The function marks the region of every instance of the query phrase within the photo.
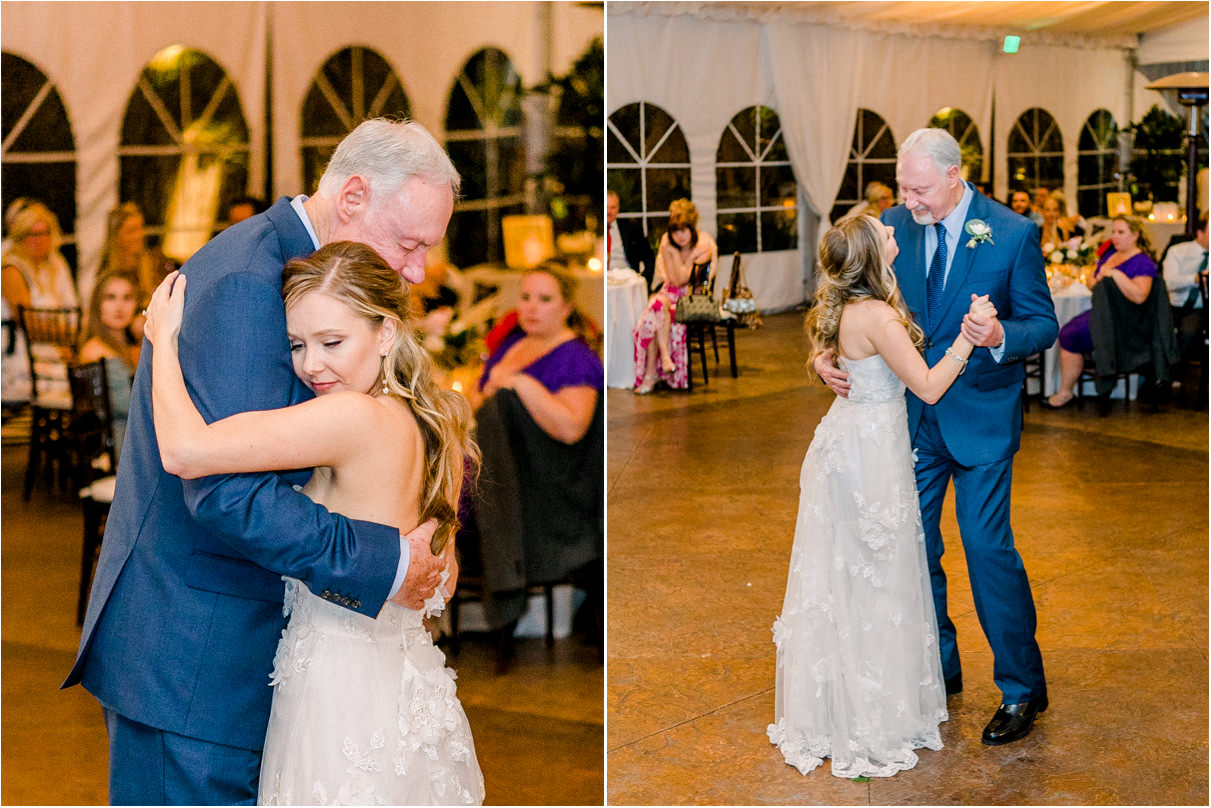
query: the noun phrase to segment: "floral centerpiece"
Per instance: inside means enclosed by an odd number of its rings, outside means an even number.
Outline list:
[[[485,350],[484,337],[495,300],[490,299],[471,308],[458,319],[454,319],[454,310],[448,307],[442,307],[431,312],[418,322],[418,329],[425,347],[433,357],[435,363],[440,369],[449,370],[479,363]]]
[[[1097,257],[1097,245],[1091,242],[1082,242],[1081,238],[1078,236],[1058,244],[1050,242],[1043,244],[1042,250],[1049,263],[1053,265],[1067,265],[1077,267],[1085,267],[1095,265]]]

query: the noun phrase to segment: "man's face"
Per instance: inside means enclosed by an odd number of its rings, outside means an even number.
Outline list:
[[[338,224],[331,241],[350,240],[360,242],[375,249],[391,267],[409,283],[421,283],[425,277],[425,260],[427,252],[443,240],[453,207],[453,193],[448,185],[440,186],[430,184],[418,177],[411,177],[393,196],[375,200],[372,187],[369,204],[356,208],[348,221]]]
[[[606,214],[607,220],[607,224],[611,224],[616,220],[620,205],[619,198],[611,194],[607,196]]]
[[[1025,191],[1019,191],[1012,194],[1010,207],[1013,211],[1021,215],[1027,215],[1030,208],[1030,197]]]
[[[1204,249],[1208,249],[1208,229],[1203,229],[1201,230],[1197,230],[1195,236],[1195,241]]]
[[[944,218],[952,211],[962,195],[962,186],[958,176],[959,166],[952,166],[945,172],[941,172],[930,156],[924,152],[916,151],[905,155],[898,160],[896,173],[901,198],[917,223],[923,225],[931,225]]]

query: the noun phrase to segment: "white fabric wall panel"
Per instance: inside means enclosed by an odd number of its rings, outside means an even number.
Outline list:
[[[985,156],[991,152],[991,131],[993,63],[997,49],[996,43],[976,40],[949,40],[936,37],[923,38],[889,34],[867,34],[863,62],[850,64],[860,77],[858,105],[878,113],[888,123],[897,145],[916,129],[925,127],[939,110],[948,106],[961,110],[972,118],[978,129]]]
[[[1209,31],[1207,18],[1199,19],[1141,35],[1137,56],[1139,64],[1153,64],[1173,62],[1207,60],[1209,51]]]
[[[274,62],[275,195],[314,191],[302,188],[299,148],[302,103],[317,71],[331,55],[354,44],[373,49],[390,64],[401,81],[415,119],[442,140],[447,100],[459,70],[477,50],[495,46],[509,56],[527,88],[544,81],[548,57],[553,72],[564,72],[602,30],[601,11],[560,7],[567,4],[464,2],[393,2],[389,3],[307,2],[268,3],[272,19]],[[552,37],[558,44],[548,56],[543,45],[547,23],[544,15],[549,15]]]
[[[1125,107],[1126,89],[1129,74],[1123,51],[1116,49],[1077,49],[1058,46],[1034,45],[1015,55],[998,54],[994,67],[998,129],[997,152],[1000,165],[1004,165],[1009,133],[1017,119],[1030,108],[1039,107],[1051,114],[1060,130],[1064,146],[1065,195],[1075,205],[1077,180],[1077,148],[1084,123],[1095,110],[1104,108],[1111,112],[1120,128],[1130,121]],[[1002,201],[1007,196],[1008,182],[1007,171],[998,169],[995,192]]]
[[[202,3],[149,2],[66,2],[6,3],[1,5],[0,43],[4,50],[28,59],[46,73],[61,95],[70,120],[77,149],[77,234],[80,269],[97,264],[104,242],[106,212],[118,203],[118,147],[124,111],[142,70],[157,52],[175,43],[204,52],[224,68],[236,88],[250,133],[250,176],[260,176],[263,158],[263,106],[264,22],[260,4],[228,2]]]

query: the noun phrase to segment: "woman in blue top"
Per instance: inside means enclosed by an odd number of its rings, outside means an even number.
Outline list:
[[[115,453],[120,454],[127,422],[131,393],[132,379],[140,356],[141,338],[135,336],[133,325],[140,294],[137,277],[132,273],[121,270],[110,270],[100,277],[90,298],[83,342],[79,355],[79,361],[85,363],[104,358],[114,430]]]
[[[1157,266],[1150,242],[1140,220],[1135,217],[1121,215],[1114,218],[1111,233],[1111,246],[1101,258],[1093,275],[1087,282],[1090,289],[1104,279],[1110,279],[1128,300],[1140,306],[1147,300],[1157,273]],[[1060,329],[1059,338],[1061,349],[1061,383],[1058,391],[1042,402],[1046,408],[1057,409],[1069,405],[1074,400],[1074,388],[1084,365],[1084,354],[1092,353],[1093,347],[1089,324],[1091,311],[1086,311],[1073,318]]]

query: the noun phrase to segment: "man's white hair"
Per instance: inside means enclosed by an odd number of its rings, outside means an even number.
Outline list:
[[[961,166],[961,150],[957,141],[947,130],[936,128],[922,128],[911,133],[902,143],[898,151],[898,158],[902,158],[912,152],[923,152],[931,158],[942,175],[952,166]]]
[[[414,121],[377,118],[362,122],[340,142],[317,186],[321,195],[334,197],[345,180],[354,175],[361,175],[368,180],[374,199],[379,200],[394,195],[410,178],[417,177],[432,185],[448,185],[456,199],[460,189],[460,176],[443,148],[425,128]]]

